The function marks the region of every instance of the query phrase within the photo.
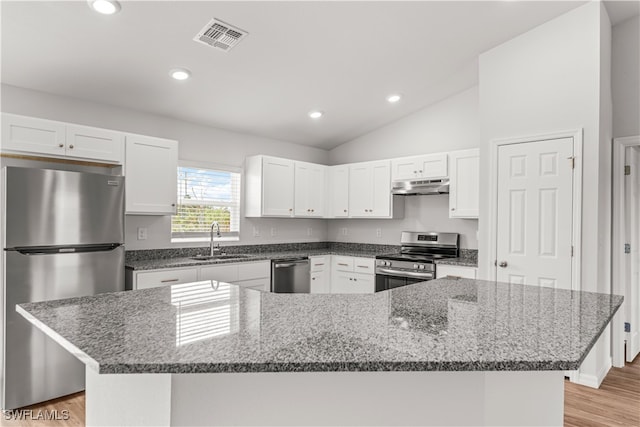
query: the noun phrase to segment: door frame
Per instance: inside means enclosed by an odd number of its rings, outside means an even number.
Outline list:
[[[563,138],[573,138],[573,145],[574,169],[572,211],[572,244],[574,248],[574,253],[572,259],[572,269],[571,290],[580,290],[581,266],[582,187],[583,149],[583,128],[571,130],[519,137],[494,139],[490,141],[490,218],[489,223],[490,251],[491,257],[487,261],[486,270],[490,272],[489,279],[495,281],[497,277],[497,268],[494,263],[497,259],[497,234],[498,226],[497,222],[498,202],[498,151],[500,146],[523,143],[532,143]]]
[[[612,262],[612,284],[611,293],[626,296],[626,282],[623,282],[622,272],[625,271],[627,261],[623,250],[626,232],[624,203],[625,199],[624,170],[627,147],[640,146],[640,136],[613,138],[612,175],[612,246],[611,250]],[[625,343],[624,320],[629,306],[626,300],[622,307],[614,317],[613,321],[612,342],[612,365],[616,367],[623,367],[625,363]]]

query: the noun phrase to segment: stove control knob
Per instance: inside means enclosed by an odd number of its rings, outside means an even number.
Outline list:
[[[392,262],[390,261],[385,261],[385,266],[391,266],[392,264]]]
[[[421,264],[419,266],[418,264],[418,269],[423,270],[425,269],[425,265]]]
[[[413,267],[414,269],[418,269],[419,267],[419,265],[418,264],[414,264]]]

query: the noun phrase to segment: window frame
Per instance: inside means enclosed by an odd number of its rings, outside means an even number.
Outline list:
[[[205,169],[215,171],[234,173],[238,174],[239,187],[238,190],[238,231],[228,232],[221,232],[221,237],[215,241],[240,241],[240,235],[242,212],[243,171],[242,168],[216,163],[204,162],[198,162],[183,160],[179,160],[177,167],[196,168]],[[210,242],[210,238],[207,232],[197,233],[191,233],[192,235],[186,232],[173,232],[172,225],[174,215],[171,215],[170,222],[170,235],[172,243],[193,242]],[[179,205],[181,200],[177,198]],[[176,167],[176,174],[179,172]],[[178,190],[176,186],[176,196]]]

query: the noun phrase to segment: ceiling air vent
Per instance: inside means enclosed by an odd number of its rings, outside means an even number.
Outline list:
[[[248,32],[233,26],[214,18],[194,37],[194,41],[196,41],[224,51],[228,51],[239,43],[244,38],[248,35]]]

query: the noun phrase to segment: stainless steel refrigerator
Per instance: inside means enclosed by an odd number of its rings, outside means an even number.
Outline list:
[[[15,305],[21,303],[93,295],[99,293],[124,290],[124,178],[108,175],[16,167],[5,167],[3,171],[3,201],[4,269],[2,316],[2,409],[13,409],[84,390],[84,365],[66,350],[32,326],[15,311]]]

